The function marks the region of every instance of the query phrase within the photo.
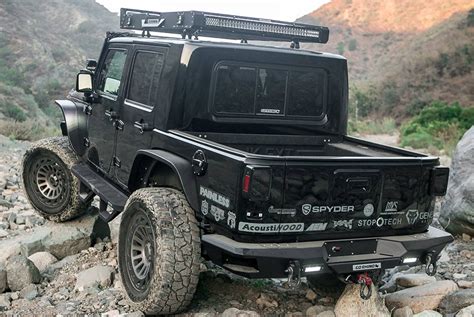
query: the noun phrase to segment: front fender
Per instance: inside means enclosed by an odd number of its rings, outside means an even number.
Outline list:
[[[55,104],[60,107],[63,114],[65,125],[65,129],[70,142],[73,149],[78,156],[81,156],[85,154],[87,148],[85,144],[85,140],[87,137],[87,115],[83,111],[83,107],[69,100],[56,100]]]
[[[136,157],[142,156],[146,156],[152,159],[164,164],[168,166],[175,172],[178,177],[185,195],[191,207],[195,210],[199,210],[198,194],[195,182],[193,170],[190,162],[185,159],[181,157],[165,151],[161,150],[138,150]],[[132,168],[132,173],[136,168],[135,164],[139,160],[135,160],[134,166]]]

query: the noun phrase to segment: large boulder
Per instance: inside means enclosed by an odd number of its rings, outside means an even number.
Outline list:
[[[363,316],[368,317],[390,317],[390,313],[385,306],[382,299],[380,297],[376,287],[372,284],[372,296],[367,300],[362,299],[360,295],[360,285],[356,284],[348,284],[343,293],[337,302],[334,311],[336,316],[341,317]]]
[[[433,310],[437,308],[444,296],[458,289],[457,284],[452,281],[446,280],[409,288],[386,295],[385,300],[386,304],[390,311],[407,306],[409,306],[415,314],[427,310]]]
[[[0,262],[0,294],[4,292],[7,288],[7,276],[5,267]]]
[[[450,172],[448,190],[447,194],[441,206],[441,212],[439,220],[441,224],[448,231],[454,234],[460,234],[465,233],[474,236],[474,127],[471,127],[465,134],[457,146],[454,154]]]
[[[79,291],[83,291],[89,288],[94,288],[96,287],[105,288],[111,285],[113,281],[114,269],[108,266],[99,265],[81,272],[77,276],[77,281],[76,279],[75,289]]]
[[[6,268],[7,274],[7,282],[9,287],[11,291],[19,291],[30,284],[34,283],[35,284],[40,282],[41,278],[40,272],[33,263],[33,262],[21,255],[17,255],[12,257],[8,259]]]
[[[465,289],[459,290],[448,295],[444,297],[439,306],[440,309],[446,313],[449,314],[455,313],[468,306],[474,305],[474,289]]]

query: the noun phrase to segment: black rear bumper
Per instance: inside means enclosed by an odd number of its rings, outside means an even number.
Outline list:
[[[402,265],[416,266],[425,263],[426,256],[430,254],[432,259],[437,259],[439,254],[445,245],[453,241],[453,237],[448,233],[430,226],[427,231],[422,233],[406,235],[366,238],[286,243],[244,243],[235,241],[222,235],[215,234],[203,235],[202,240],[205,255],[215,263],[237,274],[255,278],[272,277],[277,278],[286,276],[286,271],[291,262],[298,261],[303,269],[302,275],[332,273],[343,274],[358,271],[368,271],[372,269],[387,269]],[[320,271],[309,273],[304,273],[304,267],[320,267]],[[417,260],[410,263],[404,263],[408,258]]]

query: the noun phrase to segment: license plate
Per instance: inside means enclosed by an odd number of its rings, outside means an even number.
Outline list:
[[[353,271],[363,271],[370,270],[381,269],[381,263],[379,262],[377,263],[371,263],[357,264],[353,265]]]

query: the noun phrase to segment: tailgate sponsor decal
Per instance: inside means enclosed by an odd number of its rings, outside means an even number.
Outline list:
[[[397,212],[398,210],[398,201],[388,201],[385,208],[385,212]]]
[[[210,212],[214,217],[216,221],[217,223],[225,218],[225,211],[217,206],[211,205]]]
[[[326,228],[328,224],[329,223],[313,223],[304,231],[324,231]]]
[[[230,228],[235,229],[236,225],[236,214],[230,211],[228,213],[227,224]]]
[[[230,199],[221,194],[220,194],[200,185],[200,196],[204,197],[226,208],[230,208]]]
[[[379,262],[377,263],[357,264],[353,265],[353,271],[363,271],[368,270],[381,269],[381,263]]]
[[[272,206],[271,206],[268,208],[268,212],[272,214],[286,215],[295,216],[296,214],[296,209],[275,208]]]
[[[366,217],[369,217],[374,213],[375,209],[373,204],[371,203],[369,203],[364,207],[363,212]]]
[[[351,220],[334,220],[333,223],[333,228],[335,229],[341,227],[347,228],[348,229],[352,229],[353,219],[349,219]]]
[[[371,227],[375,226],[379,227],[386,226],[392,226],[401,225],[402,223],[402,219],[396,218],[384,218],[380,217],[376,219],[361,219],[357,221],[357,226],[360,227]]]
[[[204,199],[201,203],[201,211],[203,215],[207,215],[209,211],[209,203],[205,200]]]
[[[239,222],[238,230],[243,232],[260,233],[267,233],[290,232],[303,232],[304,228],[304,223],[279,223],[271,224],[259,223],[255,223]]]
[[[339,206],[314,206],[310,204],[303,204],[301,208],[302,208],[302,212],[305,216],[312,212],[313,213],[344,213],[353,212],[354,210],[354,206],[343,205]]]
[[[415,224],[415,223],[419,216],[419,211],[416,209],[410,209],[412,210],[408,210],[406,214],[406,218],[409,224],[411,225]]]

